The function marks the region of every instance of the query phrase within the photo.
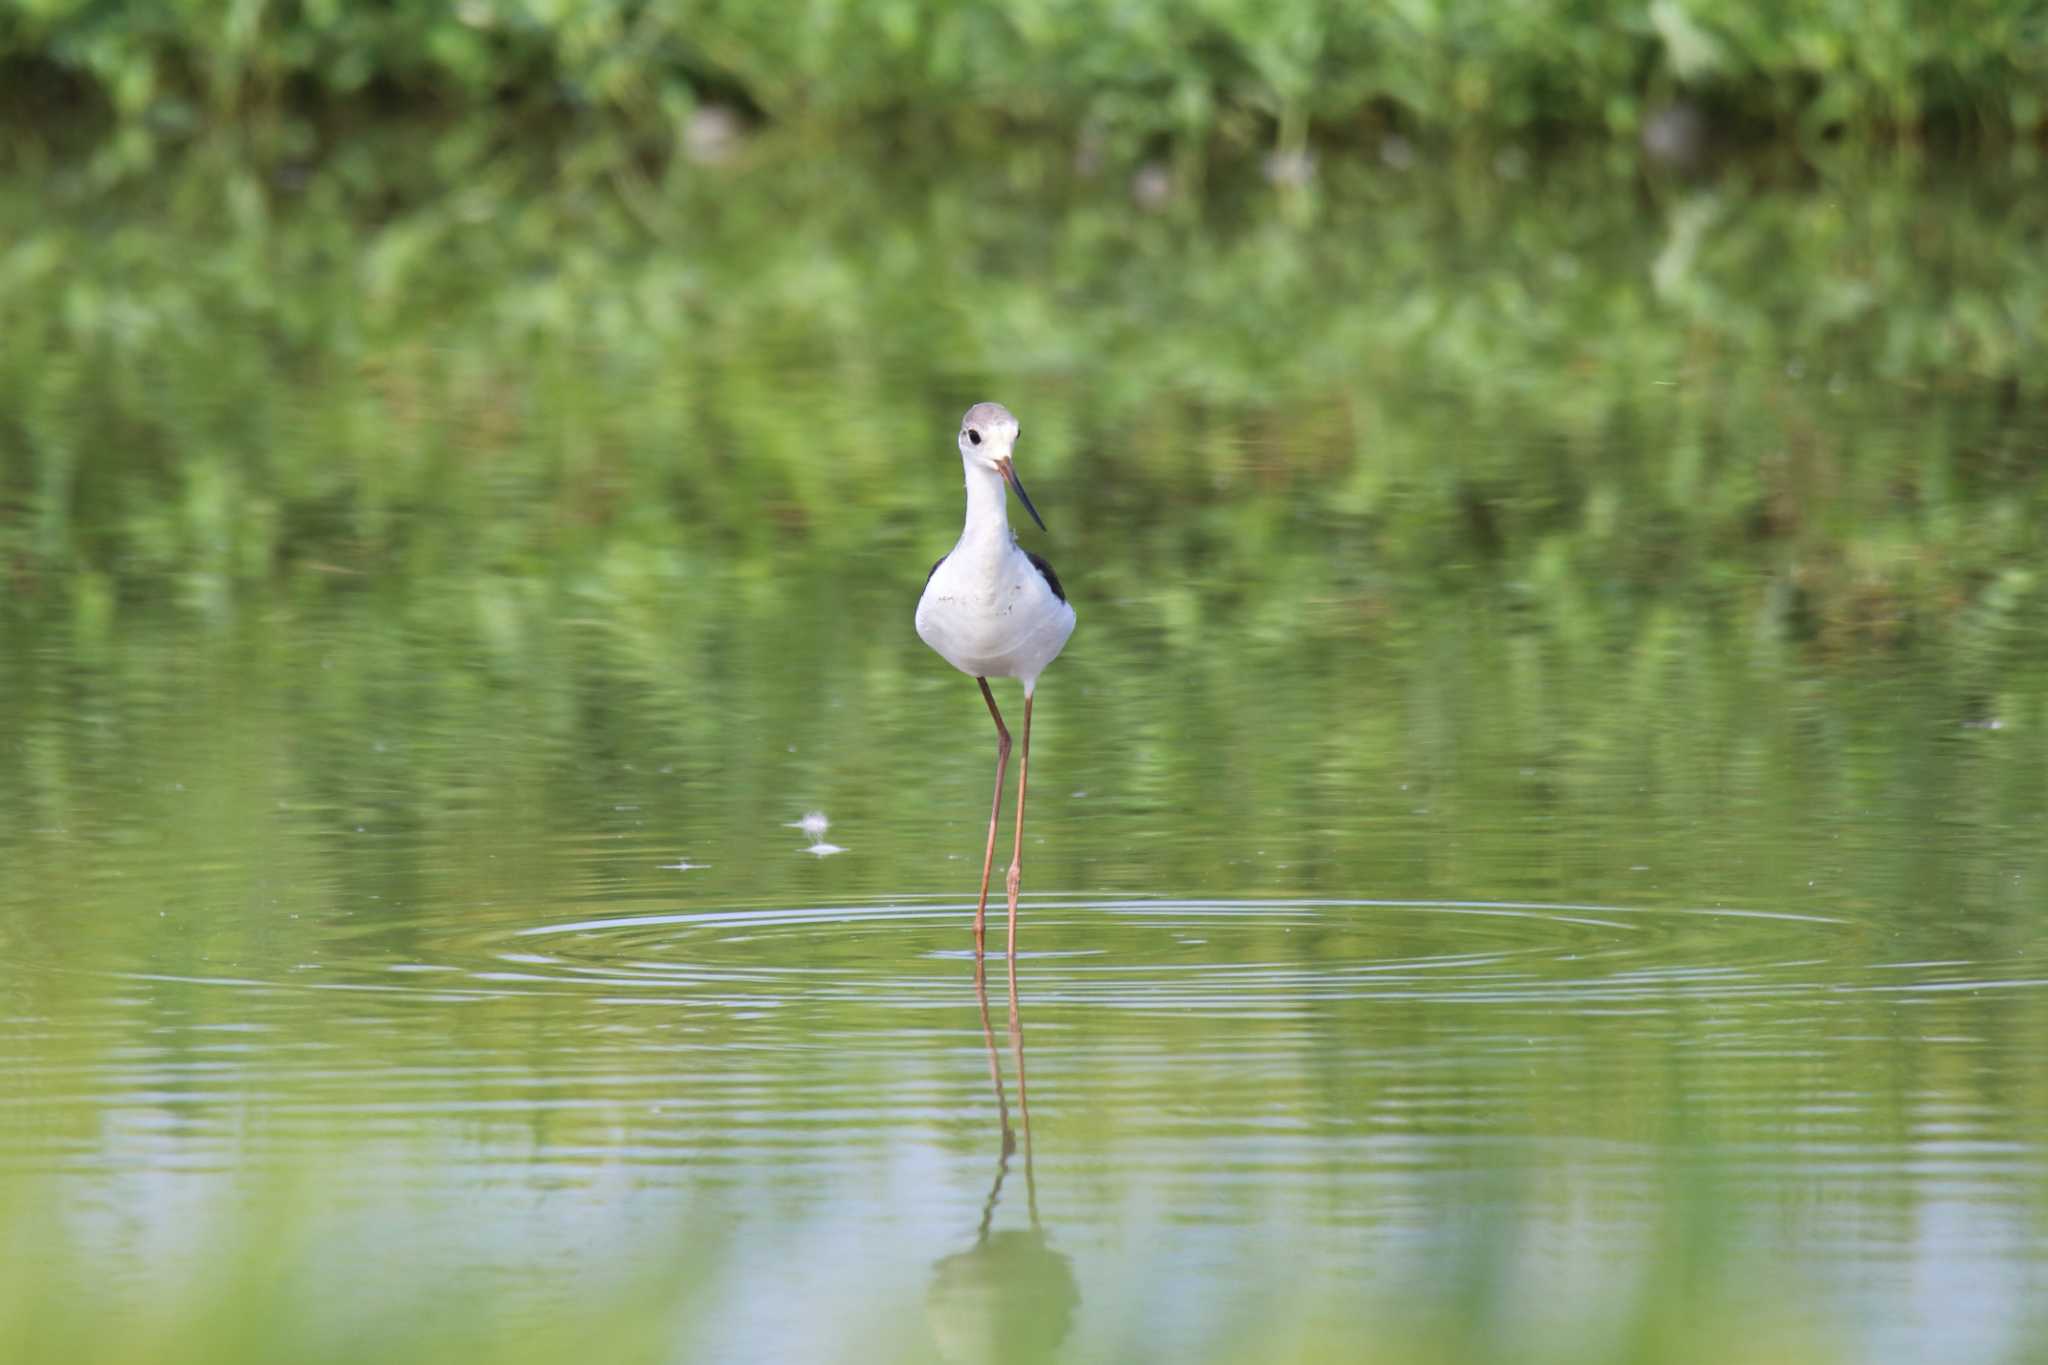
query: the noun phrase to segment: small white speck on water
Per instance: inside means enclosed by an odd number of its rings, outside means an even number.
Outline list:
[[[846,848],[826,842],[820,841],[812,844],[802,851],[821,858],[845,852]]]
[[[813,810],[806,813],[797,821],[787,823],[785,827],[798,829],[815,841],[830,827],[830,821],[822,810]]]
[[[1071,793],[1072,799],[1085,799],[1088,795],[1087,790],[1076,790]]]
[[[660,865],[658,870],[674,870],[679,871],[698,870],[710,866],[705,864],[694,864],[682,858],[673,863]]]

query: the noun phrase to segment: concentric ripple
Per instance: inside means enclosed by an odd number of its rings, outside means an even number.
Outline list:
[[[1820,977],[1804,969],[1840,959],[1853,924],[1820,916],[1732,909],[1657,909],[1575,904],[1357,900],[1096,899],[1050,896],[1027,900],[1020,930],[1019,977],[1033,1002],[1136,1011],[1271,1013],[1327,1001],[1386,999],[1529,1002],[1568,998],[1583,1004],[1819,989]],[[857,1001],[876,1012],[959,1007],[965,965],[972,960],[970,903],[900,901],[785,908],[710,908],[576,917],[448,935],[419,959],[382,964],[385,980],[437,991],[511,992],[581,990],[624,1000],[667,999],[761,1010]]]
[[[1874,956],[1868,927],[1853,919],[1765,910],[1552,903],[1359,899],[1121,899],[1050,895],[1026,899],[1020,923],[1019,982],[1025,998],[1043,1007],[1276,1017],[1332,1002],[1380,1000],[1632,1010],[1698,999],[1789,998],[1804,994],[1933,993],[2048,987],[2046,963]],[[133,975],[265,991],[311,989],[468,999],[573,993],[597,1003],[670,1004],[761,1012],[831,1006],[837,1026],[902,1026],[899,1012],[958,1008],[972,955],[971,902],[900,899],[799,907],[653,909],[607,914],[440,916],[410,922],[402,951],[362,925],[340,926],[288,966],[209,975],[139,973]],[[1001,907],[991,914],[990,958],[1001,963]]]

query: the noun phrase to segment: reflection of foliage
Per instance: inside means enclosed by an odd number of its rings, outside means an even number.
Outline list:
[[[496,155],[479,136],[457,132],[427,146],[364,135],[311,168],[260,174],[226,150],[106,197],[32,177],[1,196],[0,426],[0,563],[30,608],[64,588],[93,613],[168,581],[192,602],[224,607],[258,585],[499,578],[483,595],[509,610],[531,571],[594,573],[615,586],[785,553],[843,555],[879,542],[914,559],[946,535],[944,429],[956,407],[996,389],[1026,416],[1025,458],[1070,509],[1054,528],[1095,558],[1158,578],[1171,624],[1280,584],[1266,628],[1310,632],[1380,619],[1402,594],[1480,580],[1516,583],[1535,611],[1635,630],[1649,604],[1678,593],[1713,602],[1746,628],[1843,645],[1965,635],[1986,647],[2038,618],[2040,320],[2048,311],[2040,203],[1998,184],[1843,172],[1816,190],[1758,185],[1676,197],[1585,165],[1451,169],[1430,177],[1329,170],[1323,188],[1283,201],[1225,183],[1183,214],[1135,215],[1121,192],[1049,171],[1030,153],[979,155],[939,179],[870,159],[856,176],[806,146],[754,148],[751,166],[645,183],[630,163],[574,146],[547,157]]]
[[[1413,126],[1519,132],[1566,127],[1633,132],[1648,105],[1683,87],[1755,123],[1805,131],[1848,124],[1870,129],[2036,127],[2045,115],[2038,92],[2048,46],[2037,7],[1994,0],[1963,0],[1937,10],[1908,0],[1879,0],[1852,8],[1817,0],[1691,4],[1660,0],[1638,16],[1556,0],[1502,7],[1452,0],[1365,7],[1318,0],[1125,0],[1112,9],[1073,0],[892,1],[814,0],[800,7],[715,0],[596,0],[571,6],[528,0],[288,5],[48,0],[0,12],[0,61],[81,83],[127,122],[177,128],[214,113],[398,99],[445,108],[521,101],[600,110],[635,127],[675,125],[706,95],[743,102],[779,120],[821,123],[888,115],[1095,128],[1123,137],[1276,126],[1284,143],[1306,119],[1353,125],[1373,115]]]

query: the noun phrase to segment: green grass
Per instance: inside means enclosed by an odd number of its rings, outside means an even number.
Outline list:
[[[582,112],[659,137],[679,130],[703,100],[736,103],[774,122],[848,126],[876,119],[1083,131],[1130,152],[1158,139],[1288,147],[1375,130],[1513,138],[1561,132],[1631,138],[1655,109],[1685,98],[1747,135],[1806,141],[1844,131],[1886,139],[1936,132],[1968,138],[2038,132],[2048,114],[2040,92],[2048,67],[2048,15],[2036,0],[1741,3],[1706,6],[1667,0],[1632,9],[1553,0],[1507,8],[1466,0],[1360,6],[1321,0],[1136,0],[1111,7],[1065,0],[754,5],[722,0],[611,0],[568,6],[518,0],[260,6],[208,0],[166,4],[36,0],[0,8],[0,67],[48,99],[99,106],[118,124],[167,132],[279,111],[370,106],[472,110],[510,104]]]

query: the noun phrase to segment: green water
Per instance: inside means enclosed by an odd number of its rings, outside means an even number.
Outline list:
[[[2048,793],[2041,390],[2042,214],[2035,182],[2013,172],[1659,185],[1587,166],[1331,171],[1305,196],[1222,182],[1162,213],[1027,158],[952,176],[886,166],[833,190],[804,149],[654,188],[453,150],[483,186],[378,198],[343,157],[304,182],[207,162],[118,187],[7,185],[0,649],[0,1230],[29,1271],[0,1293],[8,1359],[971,1359],[992,1329],[1013,1359],[2022,1359],[2048,1331]],[[999,962],[984,1036],[968,936],[994,749],[981,698],[911,631],[918,584],[958,528],[957,413],[986,396],[1019,411],[1019,455],[1080,627],[1038,692],[1018,974],[1027,1134]]]

